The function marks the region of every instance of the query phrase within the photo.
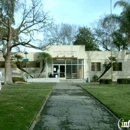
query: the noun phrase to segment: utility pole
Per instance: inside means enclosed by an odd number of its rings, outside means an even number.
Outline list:
[[[112,54],[113,56],[112,51],[113,47],[112,38],[112,19],[111,17],[110,24],[110,37],[111,51],[111,79],[113,83],[113,61]],[[112,0],[110,0],[110,13],[112,17]]]

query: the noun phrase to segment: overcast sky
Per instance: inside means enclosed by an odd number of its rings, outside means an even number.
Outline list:
[[[110,0],[43,0],[44,6],[45,11],[49,11],[49,13],[54,19],[56,23],[67,23],[81,25],[88,26],[92,26],[92,24],[96,22],[100,17],[105,15],[106,14],[110,14]],[[113,13],[119,14],[121,12],[121,8],[120,7],[116,7],[116,8],[112,8],[112,14]],[[117,0],[112,0],[112,7],[114,7],[113,6]]]

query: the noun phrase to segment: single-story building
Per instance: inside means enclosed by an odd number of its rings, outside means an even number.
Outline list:
[[[113,66],[113,70],[110,69],[102,78],[111,78],[111,74],[115,82],[118,78],[130,78],[130,55],[125,53],[127,52],[125,51],[120,51],[122,52],[114,51],[112,53],[109,51],[85,51],[85,46],[83,45],[54,45],[47,48],[46,52],[50,54],[53,58],[52,62],[46,64],[44,71],[41,76],[42,78],[44,77],[48,77],[48,74],[54,74],[56,78],[58,77],[62,79],[85,79],[90,78],[91,80],[94,75],[100,76],[104,70],[103,64],[108,61],[108,57],[113,56],[111,57],[116,57],[118,63],[118,67]],[[25,69],[30,73],[36,77],[40,71],[41,65],[41,63],[37,63],[37,55],[41,52],[28,52],[27,56],[24,53],[18,53],[21,55],[26,58],[26,56],[29,60],[25,66]],[[13,76],[23,76],[27,75],[25,73],[20,71],[15,65],[12,65],[12,70]],[[1,53],[0,60],[0,68],[3,74],[4,74],[4,60]],[[57,75],[57,71],[60,71],[59,75]],[[35,74],[34,71],[34,67],[35,69]],[[12,63],[14,62],[13,60]]]

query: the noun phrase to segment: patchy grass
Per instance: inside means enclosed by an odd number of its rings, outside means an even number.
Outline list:
[[[122,118],[128,121],[129,119],[130,121],[130,85],[121,85],[115,84],[117,85],[112,84],[114,85],[82,85],[83,88],[87,90],[87,91],[101,102],[117,115],[120,118]]]
[[[3,85],[2,90],[1,92],[0,90],[0,130],[28,130],[31,124],[41,107],[43,103],[52,89],[54,85],[54,84],[23,84],[21,85]]]

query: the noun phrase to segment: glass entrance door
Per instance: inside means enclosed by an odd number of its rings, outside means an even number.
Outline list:
[[[60,65],[60,76],[61,78],[65,77],[65,65]]]
[[[58,77],[65,78],[65,65],[53,65],[53,73],[54,77],[56,75],[58,75]]]
[[[78,79],[76,78],[81,79],[85,78],[84,77],[84,60],[82,59],[73,59],[69,58],[71,59],[57,59],[53,60],[52,69],[53,69],[52,73],[58,75],[58,77],[70,79]],[[58,74],[59,71],[59,76]]]

